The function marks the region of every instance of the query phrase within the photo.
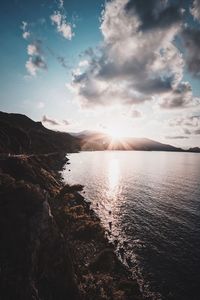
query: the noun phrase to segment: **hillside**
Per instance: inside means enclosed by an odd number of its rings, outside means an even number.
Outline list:
[[[108,241],[99,219],[92,210],[89,203],[78,193],[84,188],[79,185],[70,186],[63,183],[60,171],[67,161],[66,152],[74,151],[80,148],[78,139],[66,133],[55,132],[47,129],[39,122],[35,122],[23,115],[0,113],[0,149],[3,154],[18,154],[23,153],[23,155],[0,155],[0,238],[1,242],[0,253],[0,300],[92,300],[115,299],[128,300],[137,299],[143,299],[140,292],[138,283],[133,279],[131,274],[116,256],[114,248]]]
[[[79,150],[79,140],[67,133],[53,131],[48,129],[43,126],[41,122],[35,122],[26,116],[21,114],[9,113],[0,112],[0,153],[13,153],[17,154],[22,153],[45,153],[65,151],[66,152],[73,152]]]

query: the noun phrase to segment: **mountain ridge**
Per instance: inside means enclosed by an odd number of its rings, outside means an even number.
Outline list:
[[[0,153],[9,153],[14,154],[26,153],[28,154],[33,153],[40,154],[44,153],[65,151],[66,152],[75,152],[80,150],[79,141],[76,137],[74,137],[69,134],[64,132],[54,131],[50,130],[43,126],[41,122],[36,122],[31,119],[25,115],[20,114],[0,112]]]
[[[25,115],[16,113],[10,113],[0,112],[0,153],[5,153],[18,154],[25,153],[29,154],[34,153],[39,154],[64,151],[63,152],[89,151],[120,150],[151,151],[162,151],[187,152],[200,153],[200,147],[192,147],[187,150],[168,144],[163,143],[147,138],[125,137],[120,139],[114,138],[107,134],[102,132],[86,130],[74,133],[72,132],[61,132],[48,129],[40,122],[36,122]]]
[[[101,132],[91,131],[81,131],[80,133],[76,133],[76,137],[79,137],[81,141],[81,149],[84,150],[120,150],[132,150],[155,151],[171,151],[182,152],[185,151],[181,148],[155,141],[151,139],[147,138],[126,137],[119,139],[113,138],[107,134]],[[73,133],[70,134],[73,135]]]

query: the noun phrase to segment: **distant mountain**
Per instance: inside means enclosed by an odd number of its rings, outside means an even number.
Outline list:
[[[101,133],[96,131],[84,130],[83,131],[77,132],[69,132],[69,134],[75,137],[81,138],[85,138],[91,136],[99,134],[103,134]]]
[[[161,143],[150,139],[144,138],[139,138],[129,137],[121,139],[114,139],[108,135],[103,133],[97,132],[87,131],[83,131],[76,135],[76,136],[80,138],[81,149],[84,150],[132,150],[155,151],[184,151],[183,149],[166,144]]]
[[[189,147],[188,152],[200,153],[200,148],[198,147],[192,147],[194,148],[190,148]]]
[[[68,152],[72,152],[76,151],[80,149],[79,139],[76,138],[67,133],[62,132],[58,132],[50,130],[44,127],[41,122],[35,122],[26,116],[21,114],[0,112],[0,153],[46,153],[64,151]]]

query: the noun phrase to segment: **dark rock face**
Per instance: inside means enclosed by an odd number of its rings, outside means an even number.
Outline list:
[[[12,114],[0,112],[0,153],[15,153],[13,154],[21,153],[45,153],[65,151],[66,152],[74,152],[80,150],[79,142],[79,138],[73,137],[67,133],[49,130],[43,126],[41,122],[35,122],[26,116],[19,114]]]
[[[15,299],[23,300],[28,299],[32,300],[41,299],[79,299],[79,293],[77,288],[69,250],[65,241],[52,216],[48,201],[50,196],[49,193],[38,185],[22,180],[20,181],[10,175],[1,172],[0,179],[1,186],[0,203],[0,238],[1,242],[0,247],[0,297],[2,300]]]

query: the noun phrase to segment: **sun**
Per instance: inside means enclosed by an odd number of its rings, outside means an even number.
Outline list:
[[[112,127],[110,129],[109,127],[106,131],[107,134],[114,140],[119,140],[123,138],[124,136],[125,138],[125,133],[127,133],[123,131],[122,128]]]

